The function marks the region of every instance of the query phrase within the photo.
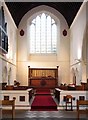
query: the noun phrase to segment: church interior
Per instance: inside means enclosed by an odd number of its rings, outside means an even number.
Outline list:
[[[79,2],[47,2],[31,2],[27,1],[23,2],[11,2],[7,1],[0,2],[0,119],[4,120],[5,119],[16,119],[20,118],[24,120],[26,119],[31,120],[31,119],[36,120],[53,120],[59,120],[74,119],[74,120],[82,118],[83,119],[88,119],[88,39],[88,18],[87,14],[88,8],[88,2],[85,0],[83,0]]]

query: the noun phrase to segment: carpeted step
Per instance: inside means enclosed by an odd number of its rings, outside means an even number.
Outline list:
[[[31,108],[33,108],[38,109],[36,108],[43,109],[57,109],[57,106],[31,106]]]
[[[37,89],[35,95],[51,95],[50,90],[51,89]]]
[[[39,110],[45,111],[44,110],[52,111],[56,111],[57,110],[57,106],[51,95],[46,96],[48,95],[44,96],[46,95],[37,95],[39,96],[35,96],[34,100],[31,106],[31,110],[36,110],[34,111]]]
[[[34,108],[33,110],[33,108],[29,111],[59,111],[56,109],[50,109],[46,108],[48,109],[44,108],[39,108],[41,109],[37,108],[36,109]]]
[[[51,93],[44,93],[46,92],[42,93],[41,92],[39,93],[35,93],[35,95],[51,95]]]

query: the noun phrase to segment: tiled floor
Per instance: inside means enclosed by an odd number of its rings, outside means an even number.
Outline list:
[[[36,111],[22,110],[16,110],[15,113],[15,120],[19,119],[26,120],[77,120],[77,112],[75,111],[67,111],[63,110],[53,111]],[[8,119],[9,120],[10,117],[11,119],[11,114],[6,111],[5,110],[2,116],[2,118],[3,118],[7,120]],[[88,116],[86,115],[80,115],[81,120],[88,120]]]

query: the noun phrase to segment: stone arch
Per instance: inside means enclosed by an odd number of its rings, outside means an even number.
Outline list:
[[[3,82],[7,82],[7,67],[5,65],[2,72],[2,80]]]
[[[53,15],[55,19],[59,19],[61,23],[63,20],[66,25],[68,28],[68,24],[66,20],[62,14],[58,11],[52,7],[45,5],[41,5],[39,6],[38,6],[28,11],[23,17],[20,22],[19,27],[19,29],[21,25],[25,26],[24,25],[26,21],[27,20],[31,18],[31,16],[33,16],[34,14],[34,18],[36,14],[37,15],[39,12],[43,11],[46,11],[52,14],[52,17]]]
[[[8,73],[8,84],[10,84],[12,72],[12,70],[10,66]]]
[[[75,70],[75,85],[79,80],[79,71],[77,67]]]
[[[72,66],[71,71],[71,78],[72,84],[75,84],[76,78],[75,74],[75,70]]]

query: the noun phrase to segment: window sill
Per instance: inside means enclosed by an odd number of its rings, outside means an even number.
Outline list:
[[[29,55],[34,56],[52,56],[52,55],[56,56],[58,54],[56,53],[29,53]]]

